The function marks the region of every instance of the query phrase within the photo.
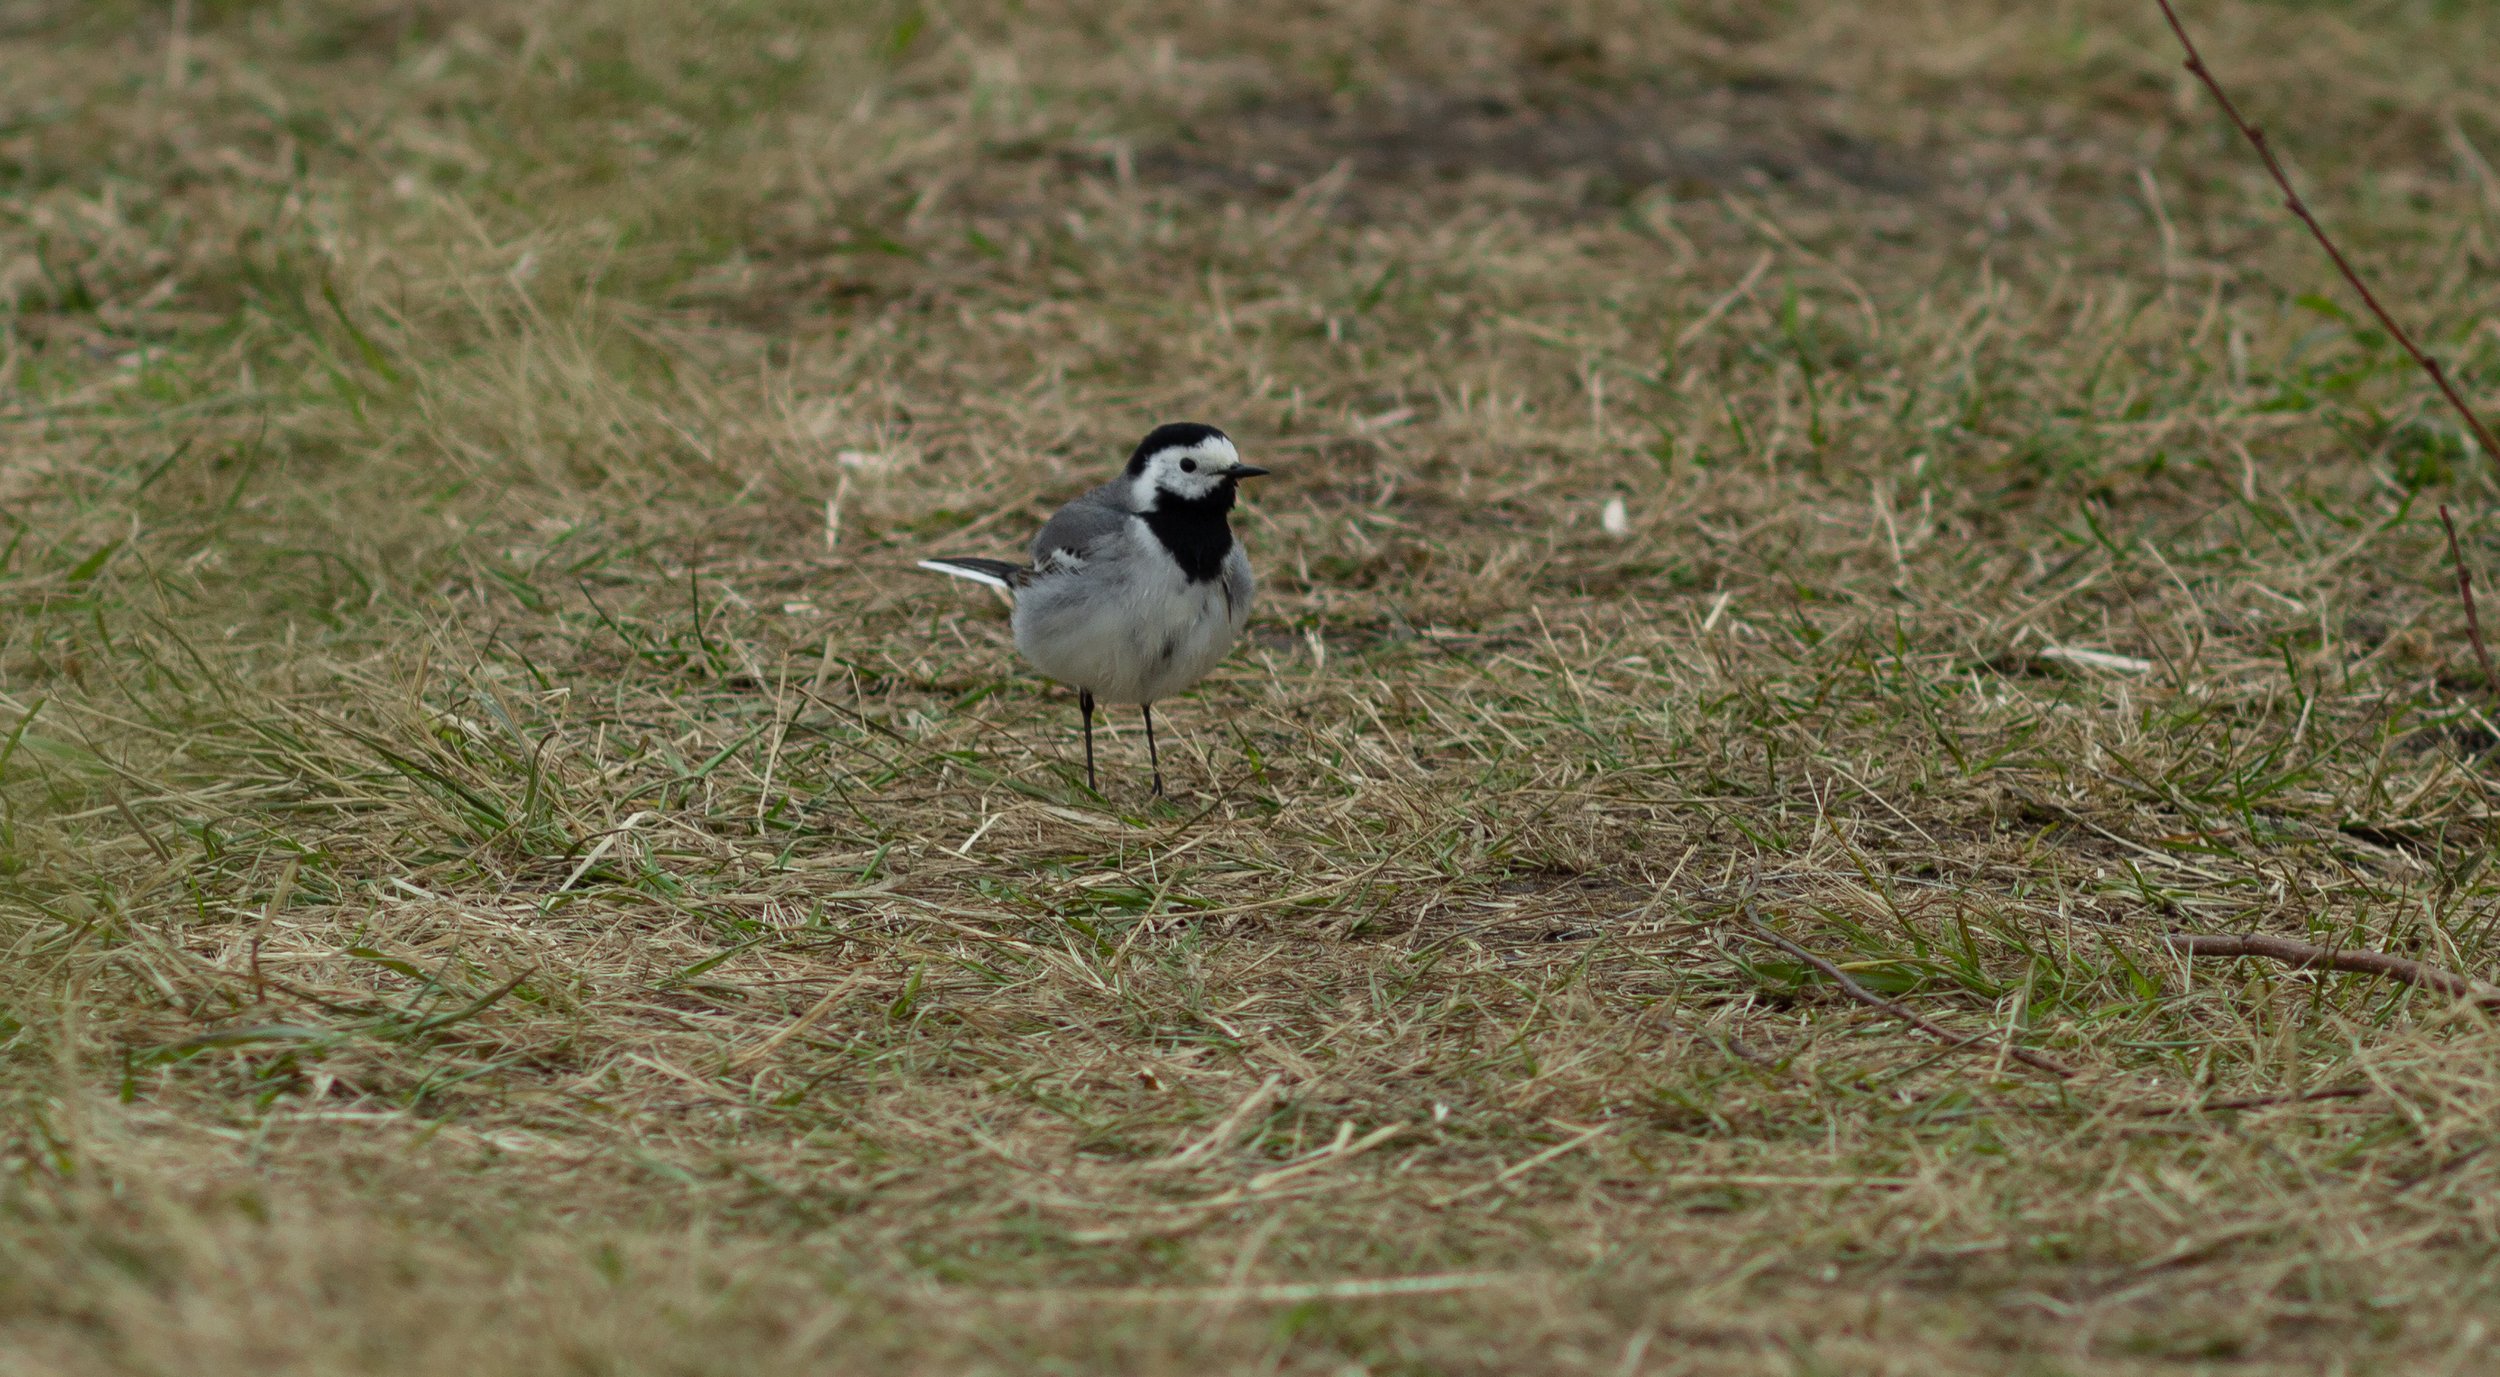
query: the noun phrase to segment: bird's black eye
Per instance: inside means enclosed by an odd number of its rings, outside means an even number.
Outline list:
[[[1179,464],[1179,468],[1186,473],[1194,473],[1198,470],[1196,460],[1190,458],[1183,458]]]

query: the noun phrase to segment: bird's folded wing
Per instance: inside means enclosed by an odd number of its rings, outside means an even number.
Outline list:
[[[1099,489],[1076,499],[1056,513],[1037,536],[1032,548],[1034,569],[1040,572],[1079,567],[1103,555],[1105,549],[1124,534],[1131,514]]]

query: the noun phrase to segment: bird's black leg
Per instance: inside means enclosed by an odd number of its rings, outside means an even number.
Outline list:
[[[1164,793],[1164,787],[1159,768],[1159,756],[1156,746],[1152,719],[1151,704],[1144,704],[1142,708],[1150,754],[1150,763],[1153,773],[1153,791],[1156,796],[1161,797]]]
[[[1080,708],[1083,724],[1088,785],[1089,789],[1098,793],[1092,737],[1092,719],[1094,712],[1094,699],[1089,690],[1080,689]]]

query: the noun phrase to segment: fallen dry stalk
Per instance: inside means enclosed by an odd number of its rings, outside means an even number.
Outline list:
[[[1458,1190],[1432,1202],[1435,1207],[1444,1207],[1500,1186],[1589,1143],[1617,1127],[1616,1123],[1608,1122],[1589,1127],[1560,1143],[1548,1147],[1504,1169],[1490,1177]]]
[[[2285,1092],[2215,1100],[2157,1104],[2130,1108],[2122,1112],[2141,1117],[2153,1117],[2166,1115],[2248,1110],[2364,1097],[2373,1091],[2371,1086],[2347,1086],[2307,1092]]]
[[[1749,917],[1756,937],[1777,946],[1834,980],[1851,998],[1906,1023],[1953,1048],[1964,1048],[1986,1040],[1986,1035],[1958,1035],[1901,1004],[1882,997],[1861,985],[1835,964],[1784,937],[1756,917]],[[2079,1075],[2078,1070],[2051,1056],[2007,1044],[2006,1055],[2027,1066],[2065,1079]]]
[[[2425,963],[2371,951],[2332,949],[2293,939],[2260,935],[2208,935],[2171,933],[2165,939],[2172,948],[2188,956],[2254,956],[2277,960],[2298,969],[2330,969],[2381,975],[2403,983],[2470,1000],[2482,1008],[2500,1010],[2500,988]]]
[[[724,1069],[732,1071],[743,1069],[767,1056],[790,1039],[806,1031],[842,1000],[873,978],[873,972],[867,969],[871,963],[863,961],[857,964],[812,1006],[780,1029],[729,1060]]]
[[[1513,1273],[1481,1272],[1421,1275],[1203,1287],[1141,1287],[1011,1291],[993,1293],[1002,1300],[1059,1304],[1072,1301],[1102,1303],[1203,1305],[1212,1302],[1227,1303],[1285,1304],[1438,1294],[1517,1284],[1521,1279]]]
[[[2257,152],[2270,175],[2285,196],[2286,208],[2301,220],[2378,322],[2430,378],[2451,407],[2460,415],[2488,456],[2500,462],[2500,442],[2458,393],[2441,364],[2426,354],[2391,316],[2297,193],[2261,129],[2248,122],[2211,72],[2169,0],[2156,0],[2187,56],[2185,66],[2207,87],[2232,123]]]

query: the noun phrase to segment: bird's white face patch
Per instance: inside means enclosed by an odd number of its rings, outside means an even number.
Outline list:
[[[1182,500],[1201,498],[1214,491],[1230,472],[1242,466],[1235,447],[1229,439],[1217,435],[1195,445],[1167,447],[1148,456],[1142,471],[1132,481],[1132,504],[1139,510],[1152,510],[1163,494]]]

